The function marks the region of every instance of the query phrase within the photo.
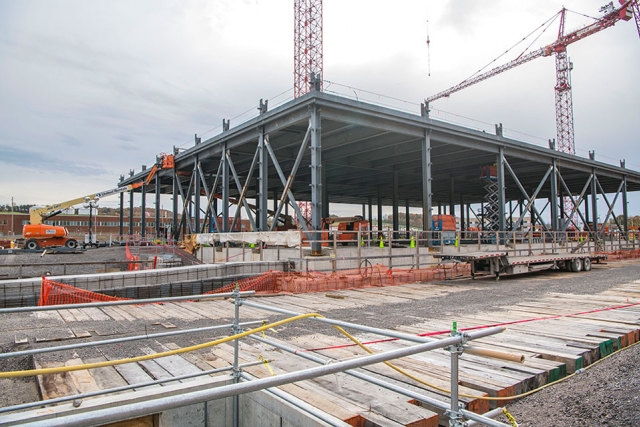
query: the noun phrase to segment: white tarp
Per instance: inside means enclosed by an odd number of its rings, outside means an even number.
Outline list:
[[[235,243],[255,244],[261,242],[267,245],[272,245],[292,247],[301,245],[301,232],[297,230],[288,230],[286,231],[260,232],[245,232],[223,233],[209,233],[196,235],[196,243],[202,245],[206,244],[211,245],[217,242],[222,243],[230,242]]]

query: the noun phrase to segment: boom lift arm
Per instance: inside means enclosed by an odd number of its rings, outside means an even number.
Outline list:
[[[156,173],[160,169],[172,169],[174,166],[174,156],[161,153],[156,159],[156,164],[152,167],[144,181],[137,182],[133,184],[127,185],[96,193],[74,199],[59,203],[43,207],[30,209],[30,224],[35,225],[41,224],[50,218],[59,214],[65,209],[79,204],[84,203],[88,200],[92,200],[126,192],[142,187],[144,185],[149,185]]]

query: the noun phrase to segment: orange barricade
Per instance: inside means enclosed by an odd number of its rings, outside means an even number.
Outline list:
[[[271,271],[258,276],[248,278],[237,281],[218,289],[208,292],[208,294],[224,293],[231,292],[237,288],[241,291],[255,291],[259,293],[270,293],[283,292],[292,293],[323,292],[335,290],[382,286],[391,286],[417,282],[426,282],[436,280],[444,280],[465,275],[470,276],[470,268],[468,264],[453,264],[424,269],[390,269],[381,265],[375,265],[359,269],[345,270],[330,274],[312,271],[307,273]]]
[[[139,257],[135,255],[132,254],[130,250],[130,244],[131,243],[127,242],[125,248],[126,253],[126,257],[128,261],[138,261]],[[140,264],[138,263],[129,263],[128,266],[128,271],[135,271],[140,270]]]
[[[114,297],[86,290],[81,289],[65,284],[53,281],[42,276],[41,288],[38,306],[43,306],[67,304],[73,304],[97,302],[117,301],[126,300],[132,300],[129,298],[122,298]]]

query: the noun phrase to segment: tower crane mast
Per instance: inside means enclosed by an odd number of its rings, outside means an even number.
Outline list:
[[[564,28],[566,8],[563,8],[559,13],[561,18],[557,40],[548,45],[521,56],[509,62],[468,79],[446,90],[425,99],[425,103],[428,111],[430,102],[449,96],[454,93],[537,58],[549,56],[555,53],[556,61],[556,77],[555,96],[558,151],[575,154],[573,123],[573,112],[570,73],[572,65],[568,59],[566,49],[568,45],[615,25],[619,20],[628,21],[634,17],[640,34],[640,12],[638,4],[639,0],[620,0],[621,6],[616,9],[611,2],[599,10],[605,14],[594,22],[564,35]]]

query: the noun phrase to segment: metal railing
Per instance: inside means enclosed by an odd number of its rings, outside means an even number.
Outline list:
[[[330,425],[345,426],[344,422],[288,394],[275,389],[274,387],[313,378],[342,372],[391,391],[414,399],[426,405],[443,411],[451,427],[463,427],[468,419],[492,427],[509,427],[508,425],[464,409],[464,405],[459,402],[458,385],[459,356],[465,351],[465,344],[470,341],[503,332],[504,328],[496,327],[470,332],[458,332],[454,326],[448,338],[437,339],[422,337],[330,319],[317,315],[304,315],[310,320],[329,324],[341,328],[346,328],[409,341],[417,344],[342,361],[332,361],[316,356],[297,351],[278,341],[262,338],[257,331],[249,337],[320,364],[320,366],[261,379],[256,379],[243,372],[243,367],[253,364],[239,364],[239,338],[234,339],[233,365],[220,369],[212,370],[183,377],[188,378],[231,370],[232,384],[168,396],[150,394],[144,399],[128,402],[124,398],[122,404],[112,402],[108,406],[87,407],[74,411],[45,413],[41,410],[0,416],[0,425],[10,424],[19,415],[21,421],[46,423],[47,425],[69,427],[118,422],[195,404],[229,397],[233,397],[233,426],[238,427],[240,418],[240,408],[239,395],[251,392],[263,390],[277,395],[313,417],[319,418]],[[452,394],[449,402],[431,397],[365,374],[354,369],[436,349],[445,349],[450,353],[451,361],[450,381]],[[232,328],[234,335],[246,334],[244,327],[249,324],[240,322],[240,310],[242,305],[294,317],[302,315],[291,311],[248,301],[241,297],[251,295],[237,290],[230,294],[218,295],[233,298],[235,309],[233,324],[223,326]],[[93,392],[82,397],[91,397],[159,384],[159,380]],[[74,345],[84,347],[136,340],[144,337],[138,336]],[[46,404],[48,402],[37,402],[2,408],[0,413],[19,411]],[[97,303],[74,305],[95,307],[132,304],[132,301],[116,301],[107,303]],[[39,348],[38,353],[67,350],[69,345],[43,350]],[[6,354],[2,357],[25,356],[25,351]],[[59,402],[78,399],[78,395],[55,400]],[[14,310],[0,310],[0,314],[20,311]],[[175,381],[177,377],[171,377],[166,381]],[[210,326],[200,331],[211,330]],[[187,333],[199,331],[195,328]],[[493,416],[497,411],[490,411]]]

